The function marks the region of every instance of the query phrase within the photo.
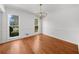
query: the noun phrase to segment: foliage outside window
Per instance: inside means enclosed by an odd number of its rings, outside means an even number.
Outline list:
[[[38,32],[38,19],[35,19],[35,32]]]
[[[10,37],[19,36],[19,16],[13,15],[9,15],[9,35]]]

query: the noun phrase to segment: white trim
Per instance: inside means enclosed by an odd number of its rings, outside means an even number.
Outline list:
[[[20,36],[16,38],[16,37],[8,39],[6,42],[1,42],[0,44],[2,44],[10,41],[17,40],[24,38],[30,37],[35,35],[42,34],[40,33],[36,33],[28,35],[27,35],[20,37]]]
[[[20,35],[20,16],[15,14],[8,14],[7,16],[8,22],[8,26],[7,33],[8,35],[7,34],[8,39],[14,39],[19,37]],[[9,24],[10,26],[9,21],[9,15],[15,15],[19,17],[19,26],[18,24],[19,28],[19,36],[14,37],[10,37],[9,34]]]
[[[0,4],[0,10],[3,12],[5,12],[5,9],[3,4]]]
[[[78,45],[78,44],[75,43],[71,41],[66,40],[62,40],[64,39],[58,37],[54,35],[46,34],[48,33],[42,33],[45,35],[56,38],[67,42]]]

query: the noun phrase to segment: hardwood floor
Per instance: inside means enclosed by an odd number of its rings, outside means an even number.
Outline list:
[[[39,35],[34,36],[26,38],[25,38],[18,40],[17,40],[10,42],[5,43],[0,45],[0,53],[3,54],[77,54],[78,52],[78,46],[71,43],[66,42],[55,38],[50,37],[46,35],[41,34]]]

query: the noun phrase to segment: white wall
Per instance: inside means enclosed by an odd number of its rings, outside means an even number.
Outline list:
[[[2,39],[2,13],[0,11],[0,43]]]
[[[43,19],[43,33],[54,37],[59,38],[63,40],[77,44],[79,43],[79,6],[74,6],[66,5],[62,5],[62,8],[61,6],[57,8],[57,10],[53,12],[52,10],[51,14],[50,12],[47,17]],[[68,7],[69,6],[71,7]]]
[[[31,14],[22,10],[17,9],[10,7],[12,8],[8,7],[10,8],[6,8],[6,12],[3,14],[2,27],[3,31],[2,29],[2,41],[0,42],[4,43],[4,42],[13,40],[17,38],[21,38],[27,35],[25,34],[28,33],[30,35],[34,34],[34,15]],[[8,14],[18,15],[20,17],[19,22],[20,20],[19,28],[20,32],[20,36],[19,37],[11,38],[10,39],[9,34],[8,21]]]
[[[1,41],[1,19],[0,19],[0,41]],[[1,17],[0,17],[1,18]]]

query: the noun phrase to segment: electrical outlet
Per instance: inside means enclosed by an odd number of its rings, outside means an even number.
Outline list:
[[[27,32],[26,35],[29,35]]]

